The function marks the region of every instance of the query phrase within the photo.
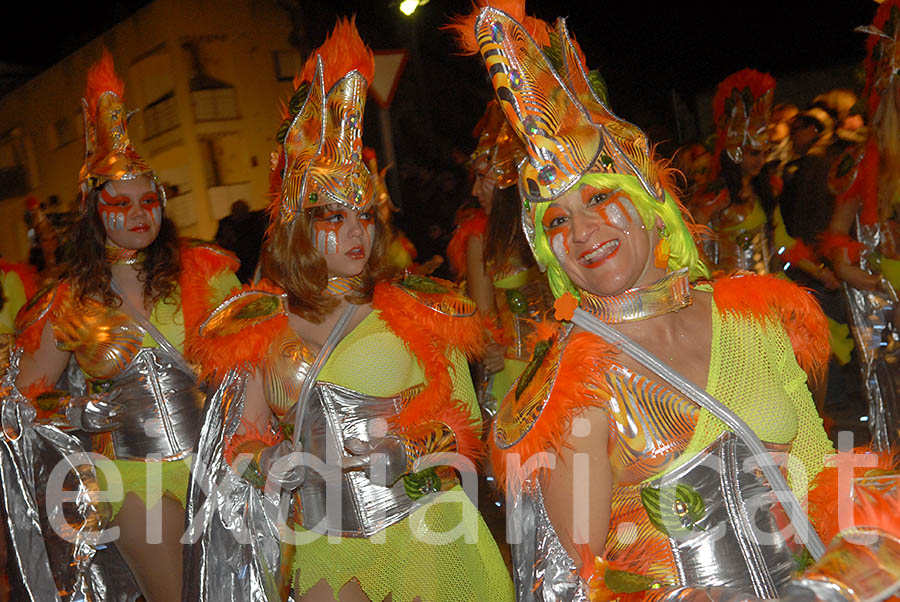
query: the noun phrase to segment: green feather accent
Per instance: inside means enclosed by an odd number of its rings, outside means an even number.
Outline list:
[[[654,588],[656,581],[648,577],[634,573],[620,570],[607,569],[604,577],[604,581],[608,589],[616,593],[634,593]]]
[[[295,117],[302,107],[308,97],[309,91],[309,84],[306,82],[302,82],[296,90],[289,103],[288,109],[291,117]]]
[[[530,384],[550,350],[551,343],[551,339],[547,339],[536,343],[532,359],[522,372],[516,387],[515,397],[517,401],[525,389]]]
[[[244,305],[236,312],[235,317],[241,320],[252,320],[257,318],[271,315],[279,311],[281,301],[279,296],[267,296],[252,300]]]
[[[431,493],[435,493],[441,490],[442,482],[434,466],[418,472],[404,475],[403,480],[405,493],[410,499],[415,501]]]
[[[705,530],[697,524],[706,514],[705,504],[701,495],[694,489],[688,485],[680,483],[675,488],[673,497],[672,487],[667,487],[662,490],[656,487],[644,487],[641,491],[641,501],[647,513],[650,523],[659,531],[668,536],[684,535],[694,531],[700,531]]]
[[[446,287],[431,279],[423,276],[415,275],[410,274],[403,278],[399,284],[403,287],[413,291],[427,293],[436,293],[441,294],[449,292]]]
[[[609,106],[608,89],[606,83],[599,71],[595,69],[588,72],[588,81],[594,93],[602,103]]]

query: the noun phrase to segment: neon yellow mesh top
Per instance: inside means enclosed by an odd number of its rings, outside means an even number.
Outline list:
[[[383,600],[390,594],[394,602],[411,602],[416,599],[439,602],[510,601],[514,599],[511,579],[493,537],[477,511],[457,487],[442,495],[455,494],[452,500],[428,505],[369,540],[358,538],[344,538],[331,542],[325,536],[297,546],[293,566],[295,572],[299,570],[293,584],[296,593],[302,595],[323,578],[336,594],[350,579],[356,579],[370,600]],[[390,396],[423,382],[424,373],[417,360],[379,317],[380,311],[374,310],[338,344],[319,375],[318,380],[330,382],[373,396]],[[453,396],[468,404],[475,418],[480,416],[464,353],[452,351]],[[435,545],[421,541],[425,530],[438,533],[451,531],[466,523],[469,536],[443,545]]]
[[[797,363],[791,343],[780,323],[773,321],[768,328],[761,328],[755,320],[742,318],[720,312],[713,300],[712,323],[712,344],[708,379],[706,390],[746,421],[764,443],[791,444],[790,453],[802,463],[807,480],[814,478],[822,468],[824,456],[834,452],[816,409],[806,383],[807,376]],[[703,409],[694,435],[681,457],[682,461],[688,459],[714,441],[728,427]],[[789,471],[788,480],[797,498],[804,499],[808,483],[795,472]]]

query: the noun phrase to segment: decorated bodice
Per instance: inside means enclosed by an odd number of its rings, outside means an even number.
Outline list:
[[[139,353],[144,344],[146,332],[137,322],[120,308],[109,306],[93,298],[79,299],[67,282],[38,294],[24,309],[20,329],[24,330],[47,319],[51,326],[57,346],[60,350],[71,352],[88,381],[104,381],[112,379],[124,371]]]
[[[614,479],[618,484],[634,484],[639,483],[662,472],[674,463],[685,450],[694,433],[700,412],[699,406],[665,385],[622,367],[616,367],[607,374],[606,379],[611,394],[606,406],[610,432],[609,459]]]
[[[536,267],[529,268],[513,258],[502,266],[489,265],[489,270],[494,287],[495,304],[498,310],[499,323],[504,335],[507,358],[525,361],[530,359],[533,348],[530,342],[535,329],[535,324],[544,320],[553,303],[553,297],[546,280]]]

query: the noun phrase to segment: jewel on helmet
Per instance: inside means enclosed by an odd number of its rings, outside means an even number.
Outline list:
[[[556,178],[556,168],[552,165],[546,165],[541,168],[538,174],[538,179],[540,183],[546,186],[552,183]]]
[[[498,44],[503,41],[504,37],[504,33],[502,25],[498,22],[494,22],[491,29],[491,37],[492,41]]]

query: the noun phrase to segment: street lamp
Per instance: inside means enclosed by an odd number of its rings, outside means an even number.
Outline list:
[[[403,0],[400,2],[399,9],[404,15],[409,16],[413,14],[418,7],[427,4],[429,0]]]

